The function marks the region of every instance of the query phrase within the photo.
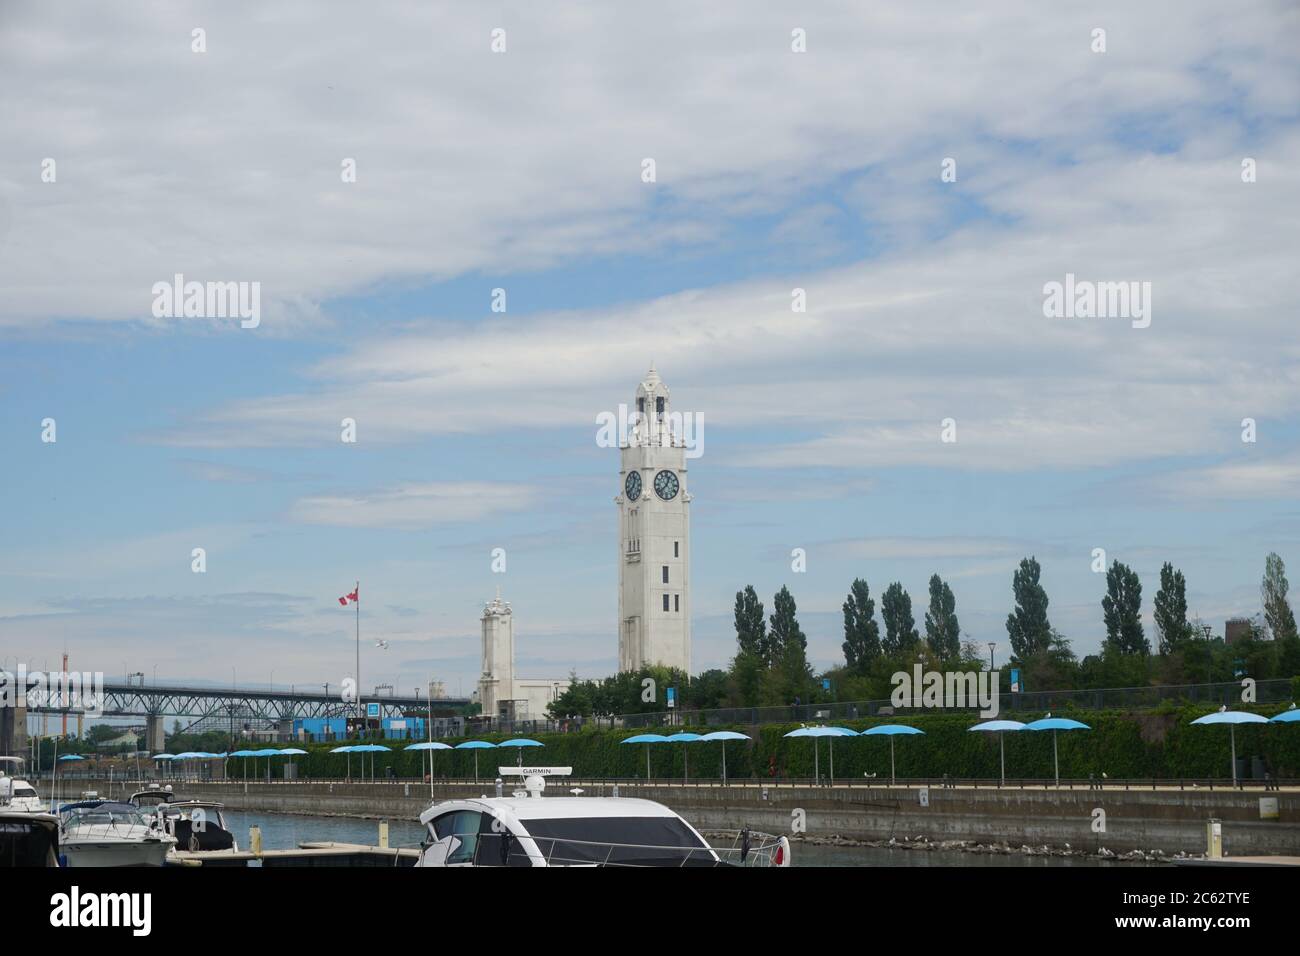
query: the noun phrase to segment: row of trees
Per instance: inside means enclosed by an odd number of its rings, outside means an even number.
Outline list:
[[[923,636],[915,619],[911,597],[899,581],[889,584],[879,598],[880,618],[867,580],[854,579],[843,603],[843,665],[815,675],[807,660],[807,637],[799,623],[794,595],[784,585],[774,596],[770,616],[751,585],[737,593],[734,608],[736,653],[728,669],[708,671],[687,683],[686,675],[653,667],[596,681],[579,681],[551,707],[554,717],[663,711],[663,698],[646,699],[643,682],[649,676],[657,687],[677,686],[681,707],[756,706],[888,698],[893,674],[921,662],[928,669],[978,669],[987,661],[979,645],[961,631],[953,589],[936,574],[930,578]],[[1004,623],[1011,647],[1011,664],[1019,668],[1028,689],[1100,688],[1229,680],[1244,674],[1259,678],[1300,675],[1300,642],[1283,561],[1277,554],[1268,554],[1261,586],[1262,614],[1249,623],[1245,637],[1228,646],[1197,620],[1189,619],[1185,576],[1168,562],[1162,566],[1153,611],[1157,647],[1154,655],[1142,621],[1142,585],[1135,570],[1116,560],[1106,572],[1106,592],[1100,603],[1107,636],[1100,653],[1077,659],[1067,638],[1052,625],[1039,562],[1032,556],[1022,559],[1012,578],[1013,607]]]

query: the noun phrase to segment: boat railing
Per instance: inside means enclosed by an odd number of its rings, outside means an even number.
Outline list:
[[[709,831],[711,838],[724,840],[725,846],[706,840],[705,845],[693,846],[630,843],[545,835],[531,835],[527,837],[537,848],[548,866],[615,866],[620,867],[711,866],[766,867],[779,865],[779,852],[782,846],[781,838],[772,834],[746,829]],[[478,866],[481,852],[497,852],[485,849],[484,833],[474,830],[448,835],[476,840],[471,859]],[[510,833],[506,838],[516,845],[520,838]],[[508,843],[502,854],[513,853]],[[420,843],[422,850],[428,844]]]
[[[150,819],[141,814],[132,814],[110,810],[97,810],[92,808],[87,810],[72,810],[65,813],[61,823],[62,828],[65,832],[75,829],[78,835],[83,837],[114,836],[130,839],[141,833],[146,835],[160,831]]]

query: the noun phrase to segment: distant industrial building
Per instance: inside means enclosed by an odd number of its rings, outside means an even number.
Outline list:
[[[1254,632],[1254,624],[1249,618],[1238,617],[1229,619],[1225,623],[1225,643],[1230,645],[1241,640],[1249,639]]]

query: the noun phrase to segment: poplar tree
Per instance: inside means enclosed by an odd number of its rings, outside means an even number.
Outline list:
[[[1172,564],[1165,562],[1160,573],[1160,589],[1155,596],[1153,617],[1158,634],[1159,653],[1164,655],[1179,648],[1192,634],[1187,617],[1186,587],[1183,573],[1173,568]]]
[[[893,656],[910,652],[921,640],[915,626],[910,597],[899,582],[893,582],[883,593],[881,601],[882,616],[885,626],[885,636],[883,642],[883,649],[886,654]]]
[[[1266,558],[1265,572],[1261,584],[1261,593],[1265,620],[1273,634],[1275,640],[1282,641],[1295,638],[1297,634],[1297,623],[1292,609],[1287,598],[1289,587],[1282,558],[1275,553],[1270,553]]]
[[[1141,617],[1141,586],[1137,573],[1116,559],[1107,573],[1107,593],[1102,602],[1107,635],[1107,646],[1121,654],[1130,655],[1150,655],[1150,646],[1145,637]]]
[[[875,602],[870,596],[868,583],[862,579],[854,579],[848,595],[842,607],[844,616],[844,642],[842,646],[848,670],[864,675],[872,661],[880,655],[881,649],[879,627],[874,618]]]
[[[927,643],[935,656],[944,661],[954,660],[960,655],[960,627],[955,611],[955,597],[949,585],[934,573],[929,582],[930,603],[925,618]]]
[[[1013,577],[1013,592],[1017,606],[1008,616],[1006,626],[1014,656],[1022,661],[1035,654],[1049,650],[1052,644],[1053,632],[1047,614],[1048,596],[1039,582],[1041,569],[1034,556],[1022,559]]]

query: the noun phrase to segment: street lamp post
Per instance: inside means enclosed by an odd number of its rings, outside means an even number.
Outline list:
[[[434,680],[429,680],[427,735],[428,742],[432,742],[432,704],[434,692]],[[433,794],[433,752],[431,748],[430,753],[430,762],[429,777],[431,798]]]
[[[1201,625],[1205,636],[1207,660],[1207,684],[1212,683],[1212,649],[1210,643],[1212,629],[1210,625]]]
[[[996,647],[996,642],[988,642],[988,646],[990,651],[990,671],[995,670],[994,655],[994,651]]]

